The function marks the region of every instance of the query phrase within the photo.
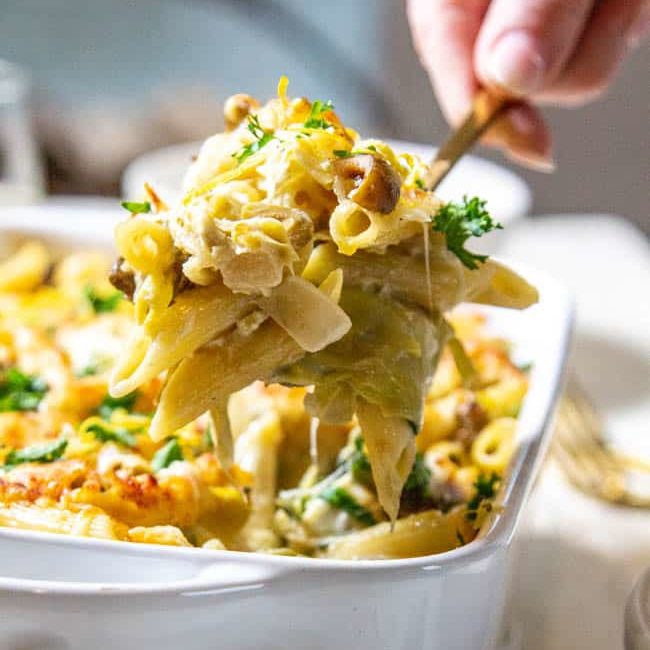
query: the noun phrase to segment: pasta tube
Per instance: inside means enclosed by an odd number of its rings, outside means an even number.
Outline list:
[[[144,327],[139,328],[121,360],[117,364],[111,379],[111,394],[116,397],[126,395],[168,368],[173,367],[200,347],[234,325],[253,305],[250,297],[234,294],[222,284],[193,289],[182,293],[170,307],[162,313],[155,323],[155,329],[151,337]]]
[[[230,394],[242,389],[257,379],[268,377],[280,366],[298,360],[305,352],[285,331],[272,321],[267,321],[257,329],[254,336],[242,337],[233,335],[232,340],[222,345],[206,346],[182,361],[171,374],[162,392],[159,404],[151,425],[150,434],[156,441],[172,434],[177,429],[193,420],[216,405],[226,404]]]
[[[352,560],[367,559],[392,559],[422,556],[451,550],[461,545],[461,540],[470,541],[476,533],[464,516],[465,508],[457,508],[445,514],[437,510],[426,511],[397,520],[394,525],[384,522],[362,531],[348,534],[331,543],[328,547],[325,556],[329,558]]]
[[[24,244],[10,257],[0,264],[0,291],[14,291],[21,292],[35,289],[42,281],[47,273],[50,263],[50,257],[44,245],[39,242],[32,241]]]
[[[513,452],[516,427],[516,420],[512,418],[500,418],[491,422],[483,428],[472,444],[471,451],[472,460],[482,471],[501,473],[506,469]]]
[[[423,259],[400,253],[382,254],[358,251],[354,256],[346,256],[337,252],[334,245],[326,244],[315,248],[302,276],[315,283],[322,282],[330,271],[339,268],[343,270],[345,281],[347,285],[387,287],[398,296],[405,296],[427,310],[432,303],[442,311],[446,311],[460,302],[468,301],[520,309],[530,306],[538,300],[537,291],[522,278],[506,267],[490,259],[472,272],[465,268],[455,257],[442,251],[430,255],[429,264],[430,283],[426,282],[427,267]]]

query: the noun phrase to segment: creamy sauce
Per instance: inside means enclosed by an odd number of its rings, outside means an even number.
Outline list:
[[[318,430],[320,422],[319,418],[311,416],[310,421],[310,448],[310,456],[312,465],[318,467]]]

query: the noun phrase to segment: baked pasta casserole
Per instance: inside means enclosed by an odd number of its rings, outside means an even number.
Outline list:
[[[491,510],[515,443],[516,418],[527,389],[526,373],[512,362],[507,342],[490,335],[479,310],[453,307],[467,301],[521,309],[536,301],[536,291],[506,267],[467,250],[464,241],[496,226],[478,198],[445,205],[426,189],[426,163],[375,140],[364,140],[341,123],[330,102],[289,99],[282,79],[277,98],[262,106],[246,95],[233,96],[226,104],[227,132],[210,137],[187,173],[184,200],[169,206],[147,185],[143,202],[125,202],[129,215],[115,229],[119,257],[110,272],[104,254],[84,250],[55,261],[41,242],[27,241],[0,268],[0,525],[125,541],[353,559],[408,557],[446,551],[471,541]]]

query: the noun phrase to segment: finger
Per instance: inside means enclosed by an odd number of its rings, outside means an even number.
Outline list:
[[[643,8],[649,6],[648,0],[608,0],[597,5],[573,54],[561,75],[535,99],[558,104],[573,105],[584,103],[593,99],[604,92],[623,59],[630,44],[630,38],[634,39],[634,29],[638,28],[638,21],[643,21]]]
[[[587,21],[595,0],[493,0],[487,13],[478,37],[474,54],[474,60],[478,78],[486,85],[496,87],[518,96],[528,96],[541,90],[561,73],[574,48]]]
[[[473,61],[474,44],[490,0],[408,0],[407,11],[416,49],[424,67],[430,78],[439,103],[446,118],[451,124],[458,124],[465,116],[470,108],[472,99],[478,87],[474,72]]]
[[[510,158],[520,164],[538,171],[549,172],[554,170],[550,132],[540,112],[529,104],[521,103],[508,110],[490,129],[483,138],[484,143],[501,150]]]
[[[627,39],[629,47],[636,47],[641,44],[646,37],[650,34],[650,0],[644,0],[641,9],[629,31]]]

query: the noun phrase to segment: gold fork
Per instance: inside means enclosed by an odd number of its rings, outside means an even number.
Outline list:
[[[593,404],[574,378],[570,378],[559,406],[551,449],[551,455],[558,463],[571,483],[583,491],[606,501],[623,505],[641,508],[650,508],[650,494],[642,495],[630,489],[629,484],[630,472],[646,472],[650,477],[650,464],[640,459],[629,458],[617,452],[607,445],[603,436],[603,427],[602,422]]]
[[[516,101],[503,96],[499,96],[481,89],[473,100],[471,109],[460,125],[452,131],[448,138],[439,149],[435,157],[429,164],[428,172],[425,181],[426,186],[429,191],[435,190],[459,159],[468,152],[493,123]]]

